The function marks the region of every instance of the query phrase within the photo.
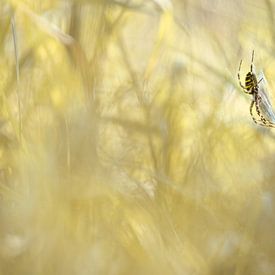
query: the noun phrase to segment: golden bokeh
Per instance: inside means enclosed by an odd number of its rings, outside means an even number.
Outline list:
[[[0,262],[0,275],[59,275],[122,274],[271,275],[275,274],[275,234],[274,203],[275,187],[275,130],[255,125],[249,113],[251,99],[239,86],[237,75],[239,64],[242,58],[241,81],[250,69],[251,55],[255,50],[254,63],[258,72],[263,70],[269,83],[270,97],[275,94],[275,1],[237,0],[228,1],[216,0],[5,0],[0,3]]]

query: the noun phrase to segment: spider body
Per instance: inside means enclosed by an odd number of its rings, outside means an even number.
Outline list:
[[[250,107],[250,113],[253,120],[256,124],[267,127],[271,127],[275,128],[275,115],[273,111],[272,106],[267,95],[265,86],[266,82],[263,73],[258,81],[253,63],[254,56],[254,52],[253,50],[251,63],[250,67],[250,71],[246,74],[245,81],[245,85],[242,84],[240,78],[240,72],[242,61],[241,59],[239,67],[238,76],[239,84],[245,93],[252,95],[252,101]],[[256,112],[258,117],[257,119],[253,113],[253,107],[255,106]]]
[[[256,75],[254,73],[248,72],[245,78],[245,87],[246,91],[250,93],[251,94],[253,94],[253,89],[257,88],[258,83],[257,80]]]

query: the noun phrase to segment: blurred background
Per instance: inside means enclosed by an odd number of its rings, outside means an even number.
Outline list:
[[[16,275],[165,274],[205,274],[212,275],[275,274],[275,218],[274,214],[275,176],[275,130],[254,125],[249,113],[251,97],[243,92],[238,83],[237,75],[239,64],[242,58],[241,79],[250,69],[252,51],[256,50],[254,62],[257,70],[263,70],[269,83],[271,99],[275,88],[275,36],[274,21],[275,1],[236,0],[11,0],[3,0],[0,4],[0,275]]]

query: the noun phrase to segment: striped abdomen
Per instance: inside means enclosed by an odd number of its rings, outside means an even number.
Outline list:
[[[248,72],[245,78],[245,87],[247,91],[248,89],[248,91],[252,89],[255,89],[258,85],[257,79],[255,75],[256,74],[254,74],[250,72]]]

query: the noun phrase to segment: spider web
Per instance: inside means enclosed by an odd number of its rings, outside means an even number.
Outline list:
[[[258,81],[261,80],[258,85],[258,92],[261,99],[259,103],[259,106],[262,113],[266,119],[273,123],[275,123],[275,114],[270,100],[269,87],[268,83],[264,74],[261,70],[258,76]]]

